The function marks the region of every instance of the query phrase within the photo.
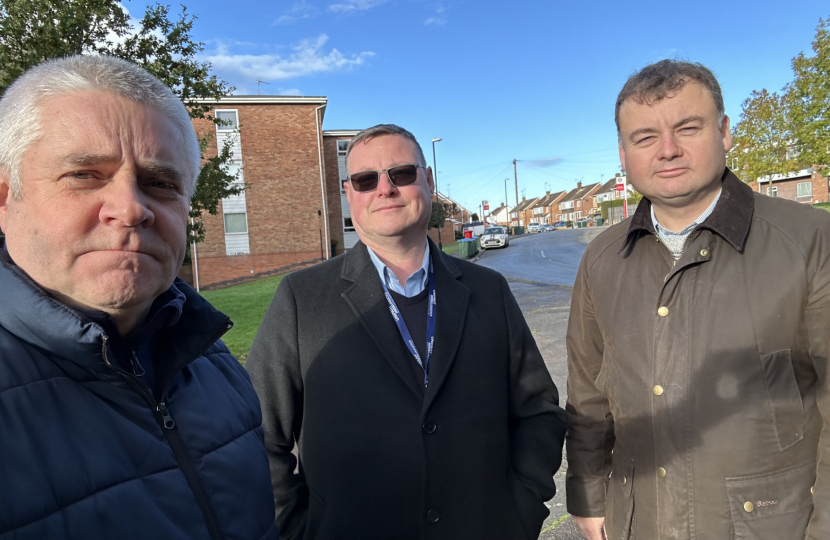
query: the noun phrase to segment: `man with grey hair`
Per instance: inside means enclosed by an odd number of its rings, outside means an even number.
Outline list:
[[[344,255],[289,276],[282,281],[255,340],[246,366],[263,403],[263,419],[279,526],[284,538],[394,540],[535,539],[548,512],[544,502],[554,495],[553,475],[559,467],[566,423],[555,388],[531,334],[503,276],[491,270],[445,255],[426,237],[434,184],[416,137],[396,125],[379,125],[359,133],[347,147],[348,178],[345,187],[352,219],[361,241]]]
[[[22,75],[0,99],[0,227],[5,235],[0,252],[0,509],[0,538],[30,539],[195,538],[277,538],[258,399],[244,370],[218,338],[233,325],[177,277],[185,253],[188,206],[199,170],[199,146],[186,109],[171,91],[145,71],[125,61],[104,56],[77,56],[45,62]]]
[[[719,84],[709,68],[686,62],[665,59],[634,74],[621,90],[616,107],[620,159],[633,186],[645,196],[632,218],[603,232],[586,249],[574,287],[567,341],[569,361],[567,505],[582,534],[589,540],[609,538],[639,540],[749,538],[760,540],[830,539],[830,395],[826,380],[830,351],[830,214],[798,203],[754,193],[726,167],[725,156],[732,142]]]

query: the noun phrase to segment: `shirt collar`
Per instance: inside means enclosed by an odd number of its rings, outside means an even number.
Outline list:
[[[707,208],[689,225],[681,231],[678,232],[672,231],[662,226],[657,219],[654,212],[654,206],[650,204],[650,216],[656,232],[660,235],[683,236],[687,235],[699,224],[711,215],[719,199],[722,192],[722,187],[718,192],[716,196]]]
[[[427,281],[430,256],[430,249],[429,244],[427,241],[421,267],[410,275],[402,286],[393,272],[383,263],[369,246],[366,246],[371,260],[382,282],[386,284],[387,288],[392,291],[407,297],[415,296],[424,290]]]
[[[711,214],[696,227],[709,229],[723,238],[737,251],[742,251],[749,233],[752,218],[754,211],[754,198],[751,188],[744,183],[726,167],[722,177],[722,188],[721,193]],[[656,234],[651,218],[651,203],[644,197],[631,220],[626,239],[619,252],[622,252],[639,237],[647,233]]]

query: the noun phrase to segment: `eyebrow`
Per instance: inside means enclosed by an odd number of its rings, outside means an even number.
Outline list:
[[[70,165],[83,167],[94,166],[103,163],[118,161],[120,158],[110,155],[102,154],[74,153],[66,156],[63,161]],[[137,164],[139,171],[171,179],[176,181],[181,182],[184,176],[181,170],[175,167],[156,162],[146,162]]]
[[[672,129],[676,129],[685,125],[696,121],[703,122],[703,117],[696,115],[695,115],[684,118],[672,125]],[[658,131],[653,128],[641,128],[631,133],[628,137],[629,141],[633,141],[641,135],[656,133]]]

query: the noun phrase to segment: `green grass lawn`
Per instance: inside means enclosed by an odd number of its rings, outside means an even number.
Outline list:
[[[286,274],[275,276],[214,291],[205,291],[200,294],[218,309],[229,316],[235,325],[222,339],[231,351],[243,364],[247,358],[254,338],[279,283]]]
[[[457,256],[459,249],[459,245],[457,241],[452,243],[442,243],[442,251],[448,255]]]
[[[822,208],[829,212],[830,212],[830,203],[817,203],[812,206],[819,208]]]

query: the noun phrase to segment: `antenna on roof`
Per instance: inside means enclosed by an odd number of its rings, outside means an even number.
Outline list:
[[[266,81],[257,78],[256,82],[257,86],[257,95],[260,95],[260,84],[271,84]]]

